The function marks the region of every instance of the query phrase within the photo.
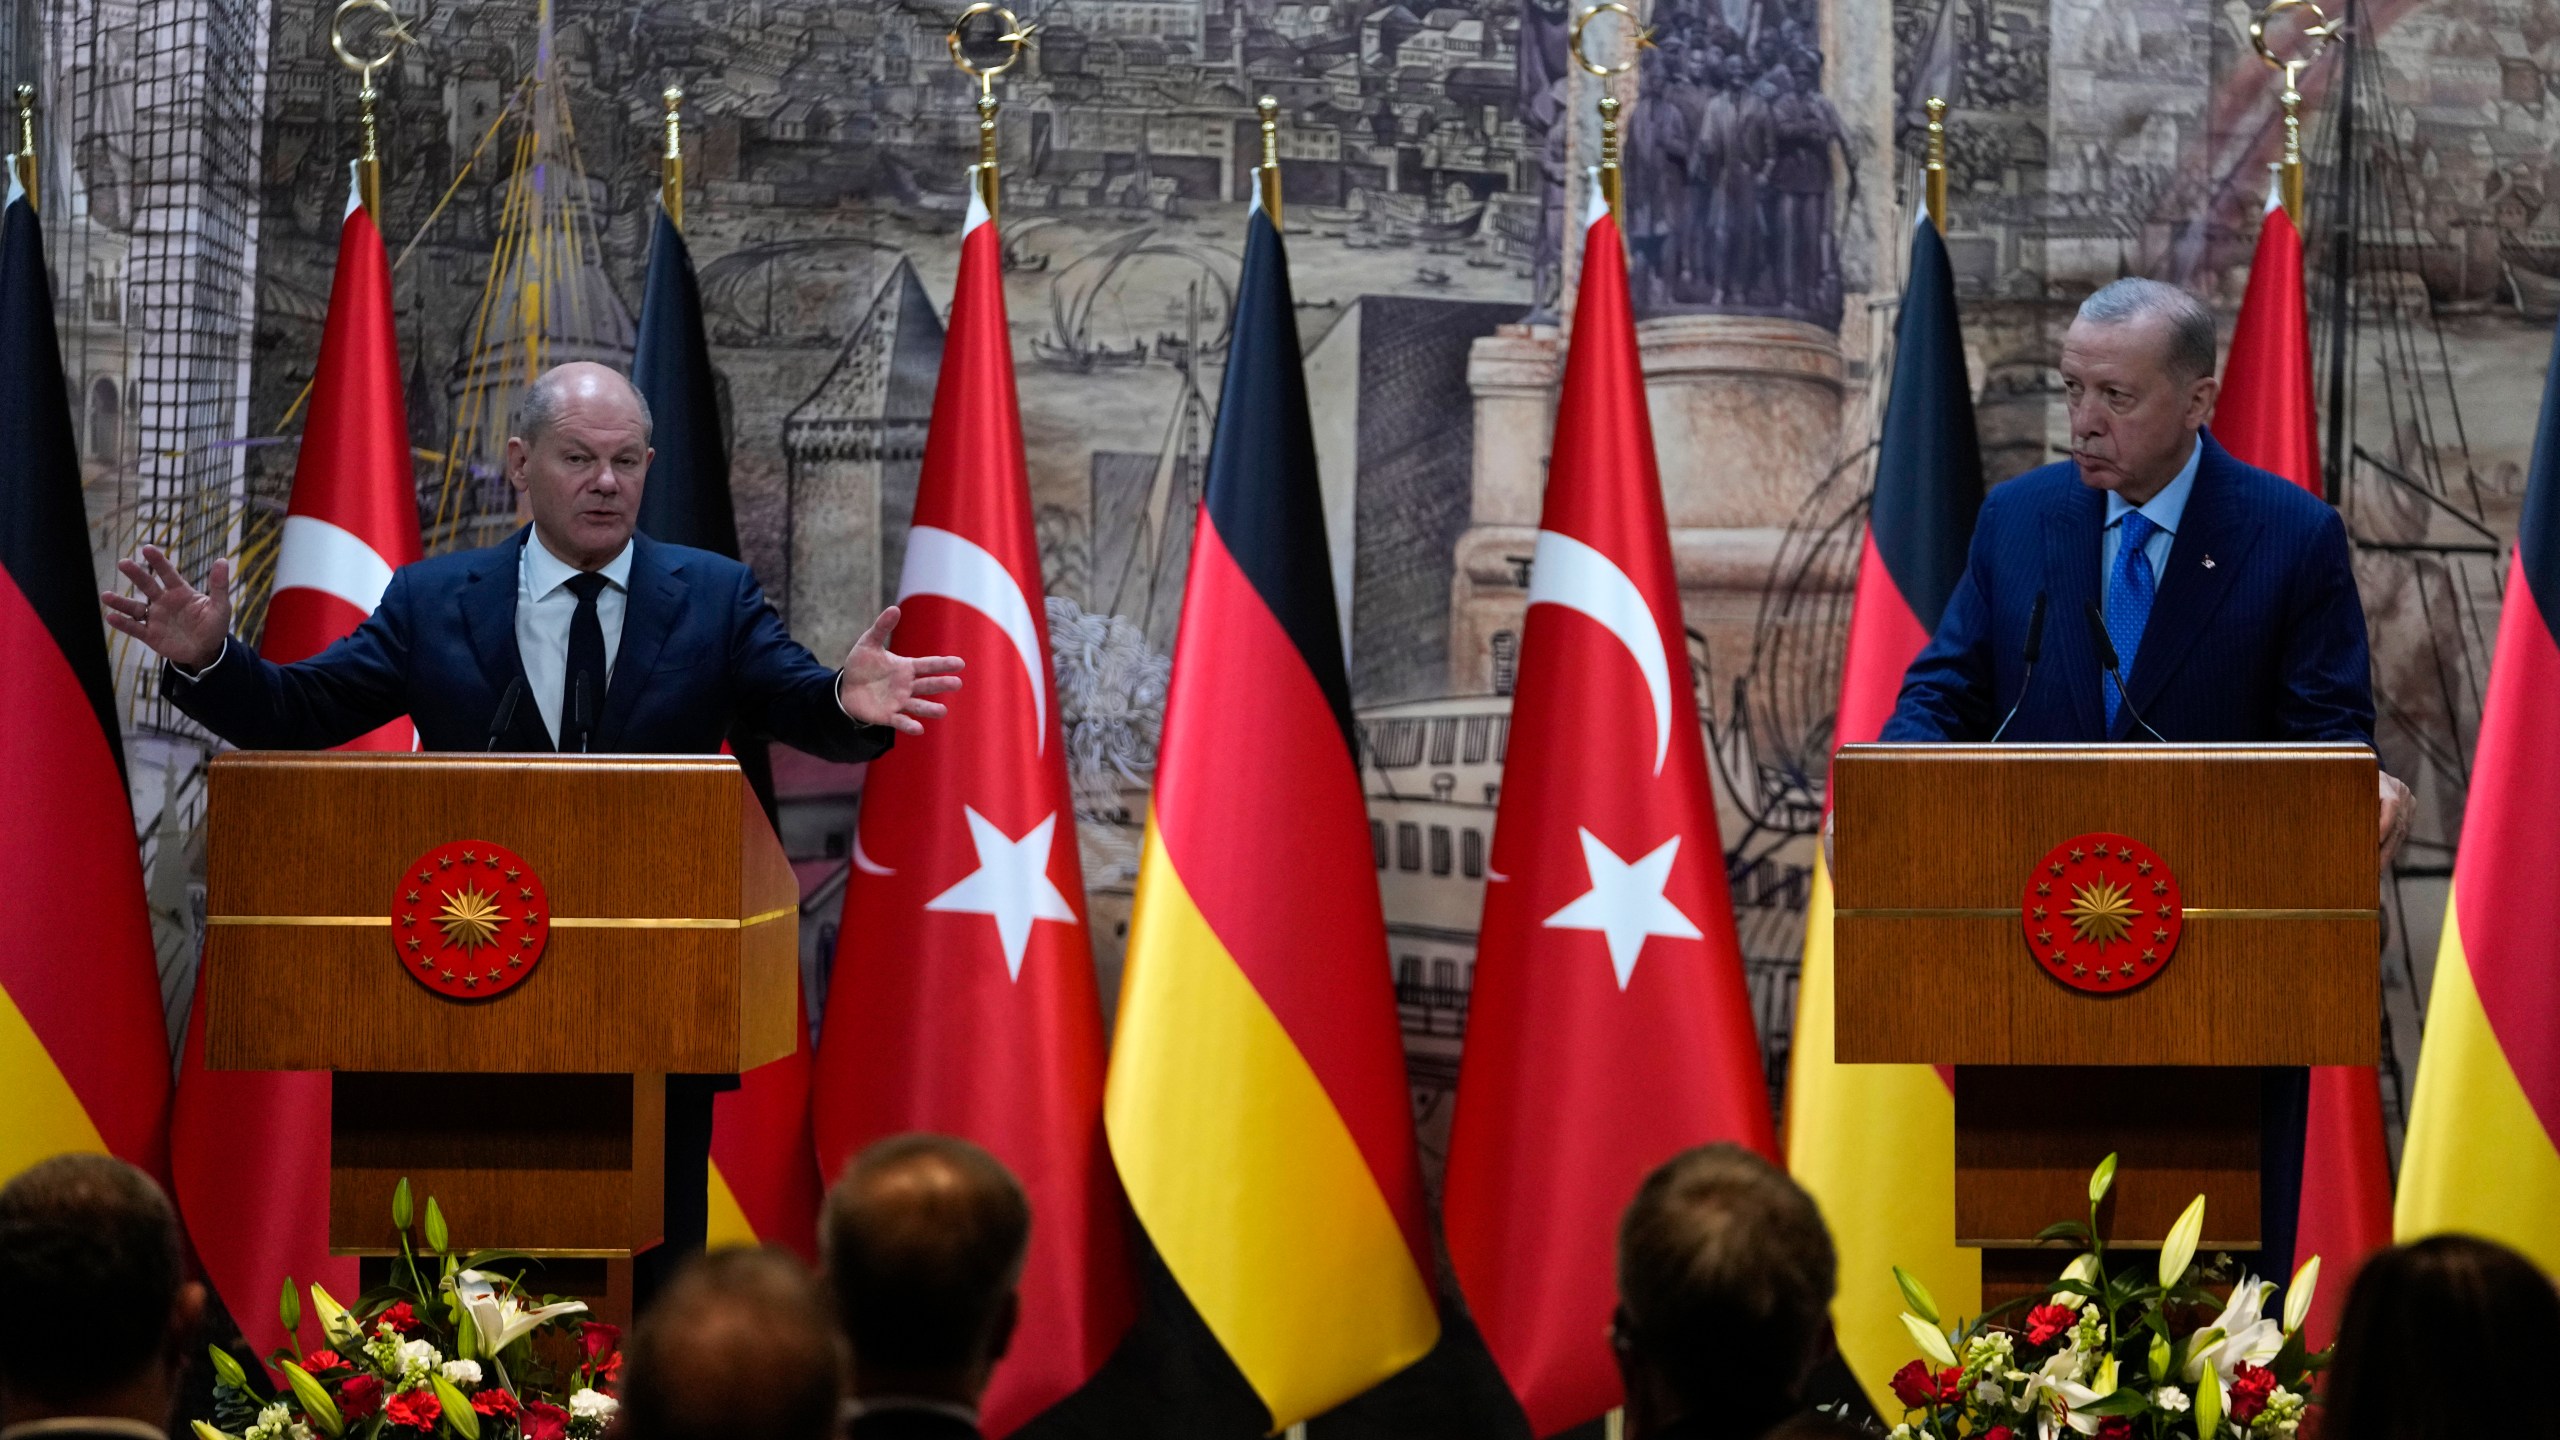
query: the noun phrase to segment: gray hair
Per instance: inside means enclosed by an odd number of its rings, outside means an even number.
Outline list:
[[[563,373],[569,366],[563,365],[550,368],[535,379],[517,399],[509,417],[509,434],[530,444],[555,423],[567,398],[568,380]],[[654,420],[647,398],[622,372],[609,366],[599,366],[623,381],[642,416],[644,443],[653,434]]]
[[[2188,381],[2212,376],[2217,369],[2218,337],[2215,319],[2203,303],[2179,287],[2138,276],[2115,280],[2089,295],[2079,307],[2077,319],[2095,324],[2112,325],[2151,315],[2164,319],[2169,331],[2166,360],[2173,374]]]

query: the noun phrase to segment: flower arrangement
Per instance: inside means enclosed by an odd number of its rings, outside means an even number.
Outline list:
[[[2156,1274],[2147,1277],[2137,1265],[2115,1265],[2096,1228],[2096,1210],[2112,1185],[2118,1158],[2111,1154],[2097,1167],[2089,1186],[2089,1219],[2051,1225],[2038,1238],[2081,1246],[2049,1294],[2024,1296],[1947,1332],[1927,1288],[1898,1266],[1894,1272],[1910,1309],[1900,1318],[1922,1353],[1892,1378],[1893,1395],[1907,1408],[1893,1440],[2043,1440],[2229,1440],[2293,1440],[2312,1401],[2307,1380],[2328,1362],[2328,1351],[2308,1352],[2300,1333],[2318,1278],[2320,1259],[2313,1256],[2293,1275],[2279,1318],[2264,1313],[2276,1285],[2240,1270],[2224,1255],[2199,1268],[2194,1263],[2206,1207],[2201,1194],[2183,1211],[2159,1250]],[[2227,1301],[2208,1285],[2229,1285]]]
[[[402,1243],[390,1284],[365,1293],[350,1310],[315,1283],[308,1292],[325,1347],[305,1352],[300,1344],[301,1296],[290,1276],[283,1283],[279,1312],[289,1343],[255,1373],[219,1346],[213,1349],[215,1422],[194,1421],[195,1440],[421,1440],[438,1435],[466,1440],[598,1440],[615,1414],[621,1356],[618,1328],[583,1318],[585,1303],[543,1294],[529,1304],[516,1277],[493,1268],[528,1257],[507,1252],[452,1253],[444,1217],[432,1196],[424,1204],[421,1245],[411,1243],[412,1205],[409,1182],[400,1181],[391,1208]]]

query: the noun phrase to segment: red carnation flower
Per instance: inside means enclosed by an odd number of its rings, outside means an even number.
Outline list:
[[[2263,1411],[2277,1386],[2277,1380],[2271,1370],[2244,1363],[2237,1367],[2230,1382],[2231,1396],[2228,1412],[2232,1420],[2245,1426]]]
[[[2015,1440],[2015,1433],[2010,1426],[2003,1425],[1994,1425],[1984,1433],[1982,1440]]]
[[[1961,1396],[1962,1372],[1960,1368],[1950,1367],[1933,1373],[1923,1360],[1913,1360],[1896,1372],[1890,1382],[1893,1393],[1909,1408],[1917,1409],[1955,1402]]]
[[[2027,1336],[2031,1345],[2044,1345],[2073,1328],[2079,1319],[2079,1312],[2074,1307],[2056,1304],[2035,1306],[2029,1313],[2027,1319]]]
[[[347,1367],[348,1362],[332,1350],[322,1349],[310,1352],[302,1362],[304,1370],[315,1374],[327,1370]]]
[[[494,1417],[519,1417],[522,1412],[515,1397],[502,1388],[491,1386],[471,1395],[471,1408],[480,1415]]]
[[[370,1374],[357,1374],[344,1381],[337,1392],[336,1402],[344,1419],[350,1424],[371,1418],[383,1406],[384,1382],[377,1376]]]
[[[441,1417],[441,1405],[431,1388],[422,1387],[398,1393],[391,1397],[385,1408],[386,1419],[393,1426],[431,1431]]]
[[[526,1403],[521,1421],[523,1440],[565,1440],[569,1418],[568,1411],[546,1401],[537,1400]]]
[[[2097,1440],[2132,1440],[2134,1429],[2132,1419],[2125,1417],[2108,1417],[2103,1419],[2096,1434]]]
[[[403,1335],[413,1334],[422,1327],[410,1302],[404,1300],[384,1311],[378,1318],[378,1323],[389,1326],[395,1331]]]

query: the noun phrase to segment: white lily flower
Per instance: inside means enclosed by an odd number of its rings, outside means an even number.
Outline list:
[[[2285,1332],[2278,1322],[2263,1315],[2263,1306],[2276,1287],[2272,1283],[2244,1273],[2224,1310],[2206,1329],[2221,1331],[2220,1338],[2189,1355],[2182,1377],[2190,1383],[2200,1383],[2209,1369],[2225,1391],[2234,1372],[2242,1364],[2262,1366],[2275,1357],[2285,1344]]]
[[[2094,1253],[2083,1253],[2072,1261],[2063,1272],[2061,1279],[2095,1286],[2098,1275],[2098,1262]],[[2077,1308],[2091,1303],[2087,1297],[2070,1291],[2057,1290],[2049,1296],[2049,1303]]]
[[[586,1303],[572,1300],[529,1310],[513,1292],[500,1290],[495,1281],[475,1270],[465,1270],[455,1277],[455,1293],[461,1299],[478,1332],[483,1352],[494,1356],[539,1325],[559,1315],[587,1311]]]

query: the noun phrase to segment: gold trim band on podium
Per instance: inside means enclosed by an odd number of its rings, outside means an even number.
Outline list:
[[[711,930],[752,928],[795,914],[797,906],[775,908],[742,919],[650,917],[575,917],[553,916],[548,923],[552,929],[670,929]],[[393,922],[389,915],[208,915],[205,922],[212,926],[285,926],[389,928]]]

